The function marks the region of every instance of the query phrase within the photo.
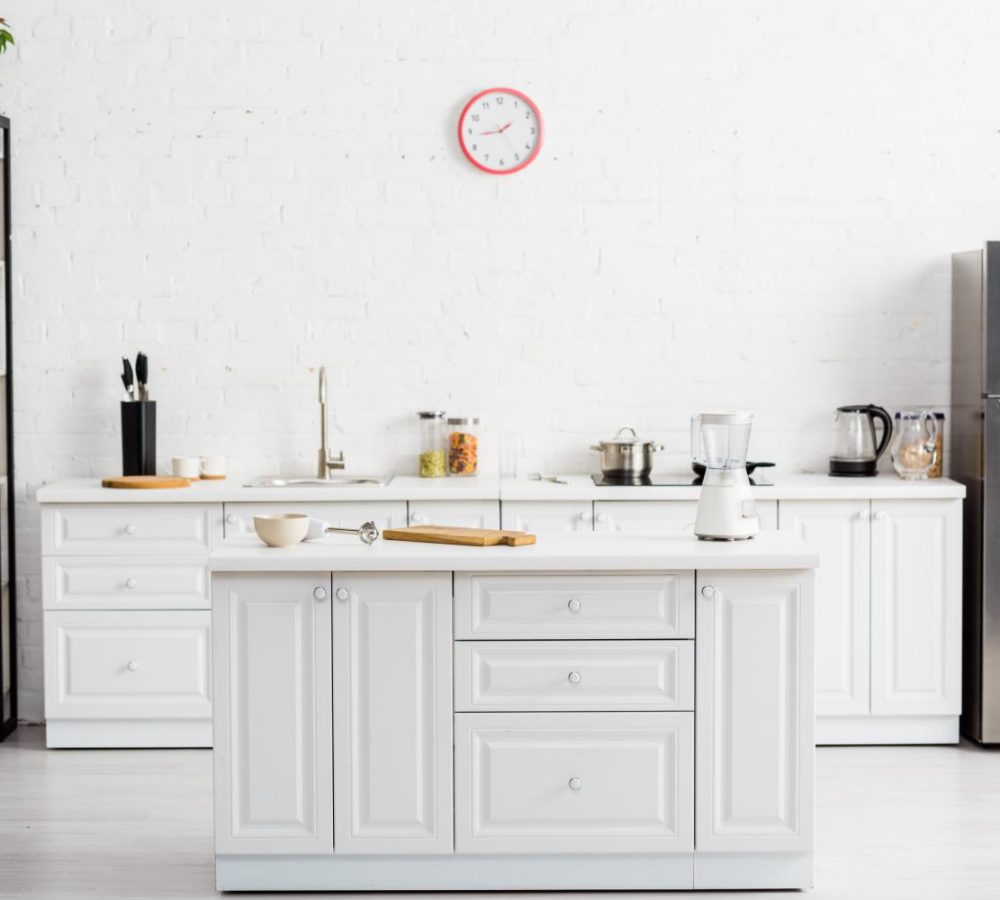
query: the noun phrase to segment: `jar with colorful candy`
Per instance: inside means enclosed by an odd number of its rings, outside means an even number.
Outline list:
[[[476,475],[478,470],[479,450],[479,437],[478,433],[479,419],[474,417],[449,417],[447,421],[448,441],[448,476],[464,477]]]

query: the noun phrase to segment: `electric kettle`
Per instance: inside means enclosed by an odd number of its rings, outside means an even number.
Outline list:
[[[886,410],[876,405],[852,405],[838,407],[834,421],[829,468],[829,475],[834,476],[861,477],[859,476],[876,476],[878,460],[887,448],[892,434],[892,421]],[[875,419],[882,423],[882,436],[876,441]]]

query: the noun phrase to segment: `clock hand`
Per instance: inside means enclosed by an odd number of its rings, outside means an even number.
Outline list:
[[[506,131],[513,123],[513,119],[512,121],[507,123],[506,125],[499,129],[499,133],[502,133]]]

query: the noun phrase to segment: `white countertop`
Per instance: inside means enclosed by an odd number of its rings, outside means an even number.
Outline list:
[[[414,476],[396,476],[387,486],[357,485],[286,487],[281,488],[245,487],[238,479],[200,482],[185,488],[161,490],[104,489],[96,478],[64,479],[38,489],[38,503],[174,503],[354,501],[417,501],[506,500],[510,501],[675,500],[698,500],[699,486],[635,487],[616,486],[598,487],[589,475],[560,475],[566,484],[515,478],[480,476],[465,478],[425,479]],[[784,473],[780,469],[767,471],[776,484],[753,489],[758,500],[825,499],[877,499],[964,498],[966,487],[947,478],[908,482],[888,473],[872,478],[837,478],[815,473]]]
[[[796,535],[772,531],[747,541],[725,542],[705,542],[690,536],[657,537],[637,535],[590,533],[540,536],[536,544],[524,547],[472,547],[379,540],[371,546],[364,546],[355,536],[337,535],[283,549],[269,548],[254,536],[226,541],[226,546],[210,553],[209,568],[216,572],[383,571],[648,571],[681,570],[811,569],[819,566],[819,555]]]

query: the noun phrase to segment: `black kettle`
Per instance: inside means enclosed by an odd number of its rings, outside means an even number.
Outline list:
[[[832,476],[861,477],[877,475],[878,460],[887,448],[892,434],[892,420],[884,408],[870,404],[838,407],[834,421],[828,473]],[[876,419],[882,424],[882,436],[876,441]]]

